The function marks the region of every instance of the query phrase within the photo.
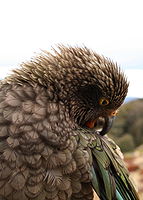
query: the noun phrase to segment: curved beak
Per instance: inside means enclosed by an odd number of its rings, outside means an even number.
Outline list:
[[[112,126],[114,120],[118,111],[119,110],[115,110],[110,112],[109,111],[108,115],[107,115],[103,117],[95,118],[97,119],[86,122],[85,126],[86,124],[86,128],[87,127],[91,129],[95,129],[94,128],[99,131],[98,132],[98,133],[103,136],[104,135],[107,133],[108,133]],[[99,126],[100,124],[100,131],[98,130],[99,128],[98,124]],[[102,125],[102,130],[101,127],[101,123]]]
[[[107,116],[109,117],[105,117],[105,122],[101,131],[99,132],[101,136],[102,135],[103,136],[104,135],[111,129],[113,122],[116,116]]]

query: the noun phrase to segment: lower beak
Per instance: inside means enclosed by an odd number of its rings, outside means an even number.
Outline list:
[[[106,134],[111,128],[114,120],[115,118],[115,116],[107,116],[109,117],[105,117],[105,122],[103,127],[100,133],[101,136],[102,134],[102,136]]]

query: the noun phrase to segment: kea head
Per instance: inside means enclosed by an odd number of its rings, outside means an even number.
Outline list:
[[[31,83],[37,83],[44,87],[48,88],[52,87],[56,101],[56,102],[60,101],[68,108],[69,114],[72,120],[78,125],[82,127],[93,129],[99,127],[99,125],[102,125],[102,129],[99,133],[103,135],[108,132],[111,127],[114,118],[116,114],[118,109],[123,102],[127,94],[128,88],[128,84],[126,78],[123,73],[117,65],[109,59],[99,55],[93,51],[85,47],[82,48],[78,47],[67,47],[62,45],[56,50],[54,49],[54,54],[45,51],[29,62],[22,64],[22,68],[14,72],[17,74],[16,80],[20,82],[20,80],[26,81]]]

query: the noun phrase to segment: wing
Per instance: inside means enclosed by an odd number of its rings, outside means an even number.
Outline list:
[[[66,109],[63,104],[57,104],[56,101],[55,91],[51,91],[50,89],[43,88],[37,85],[31,86],[24,82],[23,85],[3,84],[0,89],[0,199],[13,200],[46,200],[62,200],[77,199],[79,200],[88,197],[87,199],[92,200],[93,196],[92,187],[88,184],[91,177],[89,176],[90,166],[90,156],[85,150],[78,145],[78,140],[75,133],[71,131],[72,129],[72,123],[70,123]]]
[[[100,135],[96,134],[95,139],[90,143],[90,147],[92,152],[93,160],[93,166],[91,170],[92,170],[93,175],[92,184],[100,199],[110,200],[114,199],[123,200],[135,200],[139,199],[139,198],[131,181],[130,181],[128,172],[125,166],[121,157],[118,153],[118,149],[114,142],[110,139],[107,137],[101,137]]]
[[[91,161],[92,165],[90,169],[92,176],[92,184],[93,188],[98,195],[101,200],[139,200],[138,194],[137,193],[132,183],[129,178],[129,174],[123,162],[122,158],[121,153],[119,153],[118,147],[112,140],[105,136],[100,136],[97,132],[89,130],[83,129],[79,129],[78,131],[77,129],[79,140],[79,142],[83,149],[86,149],[91,159]]]

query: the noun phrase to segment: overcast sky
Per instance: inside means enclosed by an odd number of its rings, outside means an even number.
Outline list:
[[[132,96],[143,97],[143,89],[141,90],[143,86],[143,11],[142,13],[143,5],[143,0],[64,0],[4,0],[0,2],[0,77],[4,77],[8,73],[10,69],[17,67],[21,62],[30,59],[34,54],[34,52],[38,52],[42,49],[49,49],[57,43],[61,43],[73,45],[83,45],[83,44],[99,53],[111,58],[121,66],[129,78],[130,82],[130,87],[128,96]]]

